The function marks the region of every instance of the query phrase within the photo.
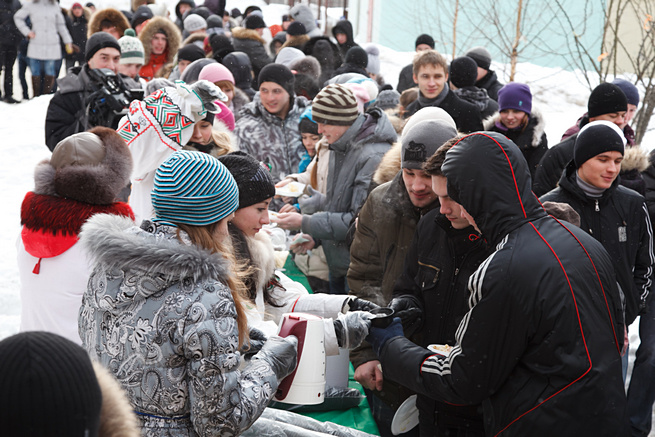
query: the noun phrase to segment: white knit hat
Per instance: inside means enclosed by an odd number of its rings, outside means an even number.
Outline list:
[[[184,20],[183,25],[185,30],[189,32],[193,32],[199,30],[207,28],[207,24],[205,19],[201,15],[195,14],[189,14]]]
[[[144,48],[140,40],[136,36],[134,29],[126,29],[123,37],[118,40],[121,50],[121,55],[120,64],[145,64]]]

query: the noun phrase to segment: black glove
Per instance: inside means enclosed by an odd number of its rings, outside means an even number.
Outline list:
[[[364,311],[358,311],[354,312],[349,312],[345,314],[339,314],[337,319],[333,321],[337,340],[339,347],[351,350],[359,346],[368,334],[371,324],[370,320],[373,316],[369,313]]]
[[[410,295],[402,295],[392,299],[388,306],[394,310],[394,317],[398,317],[401,319],[405,336],[409,337],[421,328],[423,321],[423,310],[421,302],[414,296]]]
[[[379,308],[379,306],[369,301],[363,299],[357,298],[353,298],[348,303],[349,307],[349,311],[371,311],[372,309]]]

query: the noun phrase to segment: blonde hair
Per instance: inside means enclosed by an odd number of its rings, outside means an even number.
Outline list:
[[[222,89],[224,87],[226,87],[231,90],[234,90],[235,86],[235,84],[228,80],[223,80],[215,82],[215,85]]]

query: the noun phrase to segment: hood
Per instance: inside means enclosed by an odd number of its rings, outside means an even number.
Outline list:
[[[101,30],[100,26],[103,20],[107,20],[113,23],[120,35],[123,35],[126,29],[130,28],[130,24],[124,14],[118,10],[113,8],[105,8],[98,11],[91,15],[91,19],[88,25],[88,31],[87,33],[89,37],[95,33],[100,32]]]
[[[181,20],[183,20],[182,14],[180,12],[180,5],[185,4],[189,5],[192,9],[196,7],[196,5],[194,0],[181,0],[176,4],[175,9],[175,13],[177,17]]]
[[[244,89],[251,88],[252,82],[252,68],[250,60],[248,56],[245,52],[235,51],[230,53],[223,58],[223,63],[233,74],[235,81],[235,85],[239,88]]]
[[[90,19],[92,14],[91,10],[87,7],[83,6],[83,13],[81,17],[79,18],[82,18],[88,23]],[[72,9],[68,9],[67,12],[68,17],[74,22],[75,22],[76,18],[72,13]]]
[[[316,29],[316,24],[315,19],[313,14],[308,6],[302,4],[298,4],[290,9],[289,14],[294,20],[302,23],[308,33]]]
[[[353,32],[353,28],[351,22],[347,20],[341,20],[336,23],[332,29],[332,33],[336,40],[336,31],[341,31],[337,33],[345,33],[347,37],[347,43],[354,42]]]
[[[182,42],[181,47],[187,46],[187,45],[196,43],[197,42],[201,42],[204,46],[204,41],[208,34],[204,33],[196,33],[190,35]]]
[[[648,155],[646,153],[641,147],[635,146],[633,147],[626,147],[623,160],[621,164],[621,173],[627,172],[632,170],[636,170],[641,173],[647,169],[650,164],[649,163]]]
[[[373,181],[379,185],[391,181],[398,173],[401,169],[401,150],[402,144],[397,141],[391,147],[384,155],[373,176]]]
[[[508,233],[528,222],[546,215],[531,189],[531,179],[528,166],[522,153],[517,146],[503,135],[495,132],[478,132],[466,136],[455,144],[447,154],[442,169],[448,181],[448,193],[451,198],[462,205],[474,219],[483,236],[494,246]]]
[[[384,111],[375,107],[370,109],[364,114],[365,118],[364,122],[355,140],[356,142],[377,143],[389,143],[390,145],[397,141],[398,137],[395,129]]]
[[[237,27],[232,30],[233,39],[242,39],[255,41],[259,42],[265,46],[266,42],[259,34],[256,30],[252,29],[248,29],[244,27]]]
[[[165,52],[167,55],[166,63],[172,63],[180,47],[182,36],[177,26],[172,21],[167,18],[156,16],[154,16],[143,29],[139,37],[144,47],[145,63],[144,65],[149,63],[151,52],[151,41],[154,35],[159,29],[163,29],[166,33],[168,42],[167,48]]]
[[[174,282],[181,283],[187,281],[195,283],[205,281],[218,280],[225,283],[225,279],[230,275],[229,262],[219,254],[213,254],[190,243],[185,233],[180,232],[187,243],[181,243],[176,237],[174,227],[158,225],[146,220],[139,229],[132,220],[105,214],[99,214],[94,216],[85,223],[80,234],[80,241],[94,263],[99,263],[107,271],[115,269],[149,276],[148,287],[139,288],[139,293],[132,294],[124,293],[120,299],[121,305],[128,306],[136,301],[145,299],[169,287]],[[117,286],[115,292],[124,292]]]
[[[530,144],[533,147],[537,147],[540,143],[545,130],[545,121],[540,111],[533,109],[529,117],[528,127],[533,129],[533,133]],[[484,130],[491,130],[498,123],[500,123],[500,113],[498,112],[490,116],[483,121],[483,126]]]

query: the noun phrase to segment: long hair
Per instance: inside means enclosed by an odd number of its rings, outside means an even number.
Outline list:
[[[230,290],[233,298],[237,314],[237,324],[239,335],[239,349],[249,340],[249,333],[247,319],[244,307],[244,296],[247,296],[247,289],[242,278],[248,273],[244,270],[244,266],[237,263],[232,253],[228,234],[223,240],[215,238],[215,231],[219,222],[205,226],[194,226],[183,224],[178,224],[177,237],[181,242],[179,231],[181,230],[187,233],[190,239],[194,244],[211,252],[223,256],[232,266],[233,275],[229,275],[226,279],[226,284]]]

